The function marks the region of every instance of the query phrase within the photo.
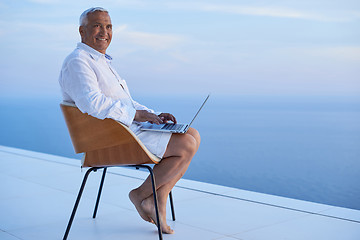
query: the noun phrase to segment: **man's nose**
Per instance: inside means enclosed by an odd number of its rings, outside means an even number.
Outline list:
[[[107,31],[106,27],[102,26],[100,28],[100,33],[105,35],[107,32]]]

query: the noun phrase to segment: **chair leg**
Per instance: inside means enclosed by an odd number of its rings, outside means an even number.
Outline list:
[[[74,218],[81,198],[86,182],[89,175],[92,171],[96,171],[101,168],[104,168],[102,167],[93,167],[89,169],[88,169],[84,176],[74,207],[70,218],[64,235],[63,240],[66,240],[70,231],[72,224]],[[155,208],[156,214],[156,218],[158,230],[159,240],[163,240],[161,228],[160,216],[159,214],[156,187],[155,177],[153,171],[151,167],[146,165],[134,165],[130,167],[142,168],[146,168],[149,172],[151,177]],[[103,171],[102,177],[99,189],[93,216],[94,219],[96,216],[97,211],[99,203],[104,182],[107,168],[105,167]],[[173,203],[172,192],[170,192],[169,195],[173,221],[175,221],[175,215]]]
[[[107,169],[106,166],[103,170],[103,172],[100,184],[97,198],[93,214],[93,218],[97,218],[96,217],[97,212],[100,199],[102,191],[103,186],[106,173]]]
[[[157,223],[158,230],[159,240],[162,240],[163,238],[162,236],[161,225],[159,213],[158,206],[157,194],[156,190],[156,186],[155,177],[153,171],[151,167],[146,165],[135,165],[136,168],[144,168],[148,169],[149,172],[151,177],[152,185],[154,200],[156,215],[156,220],[158,224]]]
[[[172,191],[170,191],[169,195],[171,210],[173,222],[174,221],[176,220],[175,215],[174,205],[173,202]]]
[[[88,169],[84,176],[79,192],[73,209],[72,213],[67,226],[66,231],[64,235],[63,240],[66,240],[70,230],[74,217],[82,195],[87,179],[89,175],[92,171],[96,171],[98,169],[97,167],[93,167],[93,168]]]

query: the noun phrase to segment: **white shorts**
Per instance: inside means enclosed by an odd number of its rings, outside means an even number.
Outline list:
[[[146,147],[149,151],[158,157],[161,158],[163,157],[166,150],[168,144],[172,135],[172,133],[163,132],[147,131],[142,131],[136,123],[133,123],[130,127],[130,129],[136,134],[139,139]]]

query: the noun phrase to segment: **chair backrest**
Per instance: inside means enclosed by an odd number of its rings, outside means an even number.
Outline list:
[[[59,104],[63,113],[76,154],[77,153],[85,152],[86,154],[84,166],[104,166],[126,164],[159,163],[160,159],[147,150],[147,149],[132,131],[125,125],[112,119],[106,119],[102,120],[81,112],[76,106],[72,106],[68,104]]]

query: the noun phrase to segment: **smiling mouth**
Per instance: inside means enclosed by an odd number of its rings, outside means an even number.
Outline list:
[[[96,38],[97,40],[102,41],[109,41],[107,39],[103,38]]]

